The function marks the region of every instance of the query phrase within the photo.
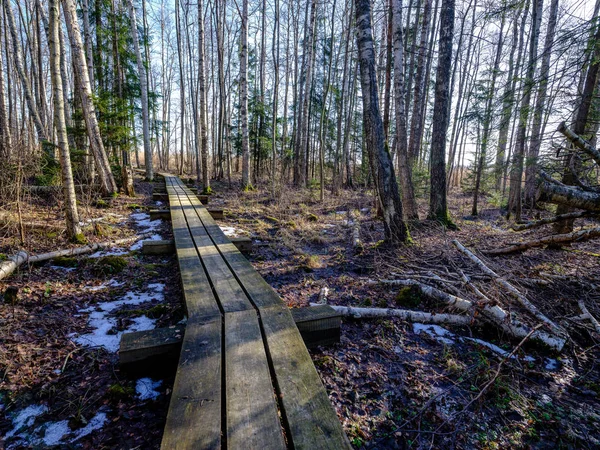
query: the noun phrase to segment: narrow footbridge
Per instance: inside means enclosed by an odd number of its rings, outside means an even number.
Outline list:
[[[164,175],[178,260],[188,317],[162,444],[162,450],[183,449],[342,449],[351,447],[319,377],[289,309],[221,230],[196,195],[175,176]]]

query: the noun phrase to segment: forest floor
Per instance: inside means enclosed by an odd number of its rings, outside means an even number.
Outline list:
[[[600,240],[557,249],[537,249],[501,257],[482,257],[488,266],[511,282],[548,316],[568,329],[572,338],[560,355],[526,342],[512,359],[505,357],[518,343],[489,326],[457,327],[416,324],[396,319],[343,319],[341,343],[310,352],[349,438],[356,448],[402,449],[407,448],[598,448],[600,444],[600,403],[599,338],[586,321],[575,320],[578,299],[584,299],[591,313],[600,318]],[[175,256],[144,256],[133,243],[125,247],[73,258],[64,258],[21,270],[0,283],[0,290],[18,293],[0,302],[0,448],[159,449],[174,373],[142,376],[123,373],[118,366],[118,343],[122,332],[174,325],[184,318]],[[282,190],[274,202],[266,190],[241,194],[217,183],[211,205],[224,207],[226,215],[219,223],[227,234],[252,236],[254,248],[249,260],[290,307],[304,307],[315,301],[326,286],[331,305],[411,309],[444,313],[444,307],[412,290],[372,282],[381,279],[417,279],[464,298],[478,300],[461,280],[461,269],[481,291],[530,324],[536,324],[525,312],[450,243],[454,238],[476,252],[551,233],[549,227],[518,233],[511,231],[499,208],[485,204],[477,221],[468,216],[471,196],[454,194],[450,200],[451,213],[460,229],[452,232],[427,222],[411,228],[414,244],[393,251],[382,246],[383,226],[374,214],[372,194],[352,190],[318,203],[318,191]],[[109,203],[83,208],[87,239],[100,243],[150,231],[154,239],[171,237],[169,222],[150,221],[144,210],[158,206],[151,199],[151,185],[136,181],[138,198],[118,197]],[[23,206],[24,221],[47,226],[26,228],[27,250],[34,254],[69,246],[57,230],[61,228],[59,205],[50,198]],[[0,238],[0,253],[11,256],[18,246],[17,230],[13,225]],[[352,229],[358,220],[362,249],[352,246]],[[545,217],[551,212],[535,211]],[[581,218],[575,225],[587,225]]]

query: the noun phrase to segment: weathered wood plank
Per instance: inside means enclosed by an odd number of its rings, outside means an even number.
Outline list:
[[[178,201],[184,212],[189,228],[191,234],[199,255],[202,261],[217,297],[224,312],[242,311],[254,309],[237,281],[208,235],[196,212],[199,210],[206,212],[205,208],[195,208],[188,198],[180,196],[173,202]]]
[[[240,237],[233,237],[229,238],[231,242],[235,245],[238,250],[243,253],[251,253],[252,251],[252,239],[248,237],[244,236]]]
[[[169,327],[155,329],[151,330],[128,333],[124,333],[121,339],[119,351],[119,363],[122,365],[142,361],[150,358],[167,354],[171,354],[175,352],[179,355],[185,331],[185,325],[178,325]]]
[[[180,206],[171,207],[173,235],[174,235],[182,285],[188,316],[188,320],[211,320],[221,316],[219,307],[205,273],[187,225],[183,211]],[[176,196],[172,195],[172,199],[175,204]]]
[[[308,349],[323,345],[330,345],[340,341],[341,333],[341,315],[328,305],[317,306],[304,308],[294,308],[290,310],[295,323]]]
[[[352,448],[333,409],[324,387],[295,325],[290,312],[285,306],[262,309],[260,313],[277,382],[281,396],[280,400],[289,429],[290,437],[295,449],[332,449]]]
[[[208,208],[208,211],[211,216],[214,220],[219,220],[224,219],[224,212],[222,208]]]
[[[148,255],[157,255],[172,254],[176,252],[174,241],[172,240],[146,240],[142,242],[142,253]]]
[[[169,209],[156,209],[152,210],[149,210],[148,213],[150,215],[150,219],[153,220],[159,220],[157,219],[166,220],[171,220],[171,214]]]
[[[226,390],[227,438],[228,447],[234,449],[286,449],[278,414],[274,391],[271,381],[267,358],[255,310],[225,314]]]
[[[161,450],[221,449],[222,417],[222,359],[222,324],[220,320],[202,324],[188,322],[186,330],[172,396],[161,446]]]

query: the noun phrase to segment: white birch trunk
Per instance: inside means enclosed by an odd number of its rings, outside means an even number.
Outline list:
[[[145,66],[140,49],[137,25],[137,21],[135,7],[132,0],[127,0],[130,16],[131,26],[131,30],[138,70],[138,74],[140,83],[141,95],[142,119],[143,131],[144,157],[146,173],[146,177],[149,181],[154,179],[154,175],[151,143],[150,142],[149,110],[148,97],[148,79]]]
[[[81,240],[81,229],[79,225],[79,219],[71,165],[69,146],[64,111],[63,85],[60,67],[60,60],[59,27],[60,17],[59,0],[50,0],[49,5],[49,37],[51,76],[53,91],[54,115],[54,123],[56,130],[63,187],[64,202],[64,206],[66,218],[67,234],[71,240]]]

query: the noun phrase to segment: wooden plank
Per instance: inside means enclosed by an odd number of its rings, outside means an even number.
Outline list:
[[[208,211],[212,218],[216,220],[219,220],[224,219],[224,212],[222,208],[208,208]]]
[[[208,280],[186,223],[183,211],[180,207],[171,207],[173,233],[176,245],[176,250],[184,296],[188,315],[188,320],[211,320],[221,316],[220,310]],[[176,197],[172,197],[174,203]]]
[[[196,208],[196,213],[201,220],[207,232],[217,246],[221,254],[246,290],[250,298],[256,307],[261,308],[283,305],[282,301],[269,285],[253,267],[249,261],[238,250],[224,234],[208,213],[204,208]],[[248,287],[252,287],[251,291],[248,291]]]
[[[170,211],[169,209],[154,209],[148,211],[151,220],[159,220],[157,219],[166,220],[171,220],[171,216]]]
[[[320,305],[318,306],[303,308],[294,308],[290,310],[295,323],[307,348],[312,348],[323,345],[331,345],[340,341],[341,333],[341,315],[328,305]]]
[[[160,201],[165,202],[169,200],[168,194],[164,193],[153,193],[152,196],[153,201]]]
[[[242,237],[233,237],[229,238],[231,242],[235,245],[238,250],[243,253],[251,253],[252,251],[252,239],[248,237],[244,236]]]
[[[202,324],[188,322],[170,404],[161,446],[162,450],[220,449],[222,428],[222,369],[222,324],[220,320]]]
[[[121,364],[143,360],[151,356],[169,355],[175,352],[179,353],[185,330],[185,324],[173,326],[123,334],[119,352]],[[290,309],[295,323],[299,330],[304,341],[309,349],[312,345],[324,345],[332,343],[329,336],[337,328],[338,339],[334,342],[339,342],[339,335],[341,318],[337,312],[327,305],[312,307]],[[320,332],[325,337],[320,338],[316,337]],[[329,339],[324,343],[319,342]]]
[[[173,240],[143,240],[142,243],[142,253],[148,255],[158,255],[171,254],[175,253],[175,245]]]
[[[289,436],[295,449],[348,449],[352,448],[344,432],[306,348],[295,325],[289,310],[284,306],[262,309],[260,313],[279,392],[281,405],[289,428]]]
[[[226,390],[226,402],[227,446],[232,449],[286,449],[278,414],[274,391],[271,381],[268,363],[258,322],[256,311],[252,310],[225,314]]]
[[[183,209],[194,243],[211,282],[217,298],[224,312],[229,312],[249,310],[253,308],[247,297],[219,252],[211,240],[206,231],[196,212],[197,208],[192,205],[186,197],[179,196],[177,200]],[[200,209],[206,211],[204,207]]]
[[[185,330],[185,325],[179,325],[175,326],[158,328],[151,330],[128,333],[124,333],[121,339],[119,351],[119,362],[121,365],[135,362],[139,362],[150,358],[167,354],[171,354],[175,352],[179,356]]]

